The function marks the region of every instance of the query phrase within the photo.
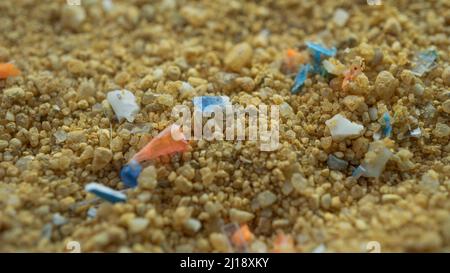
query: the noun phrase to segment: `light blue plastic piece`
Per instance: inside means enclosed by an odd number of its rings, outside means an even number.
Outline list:
[[[86,191],[92,193],[101,198],[112,203],[125,202],[127,199],[126,195],[123,193],[110,188],[101,184],[95,183],[89,183],[85,188]]]
[[[295,78],[293,87],[291,89],[291,93],[294,94],[298,93],[305,82],[307,78],[309,72],[311,68],[310,64],[306,64],[301,66]]]
[[[316,61],[320,62],[320,58],[322,54],[323,55],[329,57],[333,57],[336,55],[337,51],[338,50],[334,47],[329,49],[317,43],[310,42],[306,42],[307,47],[312,51],[314,58]]]
[[[384,137],[390,137],[391,135],[392,129],[391,122],[391,118],[389,114],[390,113],[385,112],[383,116],[383,118],[385,123],[384,127],[383,132]]]

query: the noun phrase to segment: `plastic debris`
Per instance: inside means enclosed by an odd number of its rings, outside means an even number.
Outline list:
[[[129,91],[124,89],[125,90],[117,90],[108,92],[107,97],[108,102],[109,102],[113,109],[119,122],[125,118],[129,122],[133,122],[136,114],[138,113],[140,109],[136,102],[136,99],[133,93]]]
[[[419,138],[422,134],[421,130],[419,127],[415,129],[410,131],[410,136],[412,137]]]
[[[436,61],[438,57],[437,51],[433,50],[427,50],[417,54],[415,58],[415,64],[412,69],[411,72],[415,75],[420,77],[421,76],[435,68],[437,65]]]
[[[51,238],[53,227],[51,223],[48,223],[44,225],[42,229],[41,234],[42,238],[44,238],[50,240]]]
[[[248,252],[248,245],[245,241],[241,233],[236,233],[240,230],[240,226],[236,223],[233,223],[235,222],[224,225],[222,225],[221,229],[225,236],[227,237],[230,251],[235,252]],[[234,236],[238,237],[240,238],[235,238]],[[243,242],[240,245],[239,242]],[[235,243],[237,242],[238,244]]]
[[[59,213],[55,213],[54,215],[53,213],[52,221],[55,226],[61,226],[67,223],[68,222],[67,219],[60,214]]]
[[[183,99],[192,97],[195,93],[195,90],[193,86],[187,82],[184,82],[184,80],[181,84],[180,89],[179,87],[180,98]]]
[[[349,15],[347,11],[343,9],[339,8],[335,11],[334,15],[333,20],[336,25],[341,27],[345,25],[346,24],[349,17]]]
[[[295,77],[294,84],[291,89],[291,93],[294,94],[298,93],[308,77],[308,74],[311,72],[324,76],[327,72],[322,65],[322,57],[332,57],[336,55],[336,48],[329,49],[319,44],[310,42],[306,42],[306,45],[310,51],[313,59],[312,66],[308,64],[300,66],[298,73]]]
[[[64,142],[67,138],[67,134],[64,130],[60,129],[56,131],[53,135],[55,137],[57,145],[58,144]]]
[[[137,124],[137,125],[132,127],[130,132],[133,134],[148,133],[152,127],[150,123],[145,123],[143,124]]]
[[[231,242],[236,246],[239,247],[246,245],[253,240],[254,236],[251,232],[248,226],[249,225],[244,224],[246,225],[242,225],[239,229],[234,232],[231,238]]]
[[[97,209],[93,207],[92,207],[88,209],[87,214],[88,218],[95,218],[97,213]]]
[[[173,124],[165,129],[154,138],[145,146],[137,153],[133,156],[132,160],[134,160],[139,163],[146,160],[151,160],[161,156],[166,155],[172,154],[178,152],[183,152],[187,150],[189,145],[182,131],[180,126]]]
[[[439,178],[439,173],[438,173],[433,170],[428,170],[427,172],[423,174],[421,179],[418,184],[421,189],[425,192],[431,193],[435,192],[439,189],[440,185]]]
[[[307,47],[312,51],[314,59],[319,63],[322,56],[323,55],[329,57],[333,57],[336,55],[337,51],[337,49],[333,47],[333,48],[328,49],[317,43],[310,42],[306,42]]]
[[[315,247],[312,251],[312,253],[322,253],[326,252],[326,246],[323,244],[318,245],[316,248]]]
[[[88,192],[92,193],[101,198],[112,203],[122,202],[126,202],[127,198],[125,194],[119,191],[114,190],[108,187],[98,183],[90,183],[85,186],[85,190]]]
[[[324,60],[322,63],[323,66],[325,70],[329,73],[333,75],[343,75],[346,69],[346,67],[338,60],[334,58],[329,58],[331,59]]]
[[[301,88],[306,80],[309,73],[312,72],[324,76],[327,72],[323,66],[322,61],[323,57],[331,57],[335,56],[337,51],[334,47],[330,49],[326,48],[321,45],[317,43],[310,42],[306,42],[306,44],[311,53],[312,57],[312,67],[308,64],[300,66],[299,70],[295,78],[294,84],[291,90],[291,94],[296,94]]]
[[[364,130],[364,126],[360,125],[356,123],[352,122],[340,114],[337,114],[332,118],[328,120],[325,122],[327,126],[330,130],[331,135],[333,139],[338,140],[349,137],[353,137],[361,135],[362,131]]]
[[[370,143],[368,152],[367,152],[363,161],[361,165],[364,170],[363,175],[366,177],[379,177],[383,171],[387,162],[394,155],[386,146],[387,142],[383,141],[385,140],[374,141],[374,142]],[[387,140],[389,139],[384,139]]]
[[[322,60],[323,56],[329,57],[333,57],[335,56],[337,51],[334,47],[330,49],[326,48],[319,44],[310,42],[306,42],[307,47],[309,48],[312,54],[313,58],[313,72],[321,75],[325,75],[326,70],[323,68],[322,64]]]
[[[307,62],[309,57],[305,54],[301,53],[294,49],[287,49],[284,60],[283,61],[282,70],[283,68],[284,73],[288,74],[295,73],[299,66],[300,65]]]
[[[337,170],[341,171],[346,169],[347,168],[349,164],[347,161],[340,159],[333,155],[329,155],[327,162],[329,169],[333,170]]]
[[[384,120],[383,129],[383,136],[386,137],[390,137],[391,135],[392,129],[391,122],[391,118],[389,114],[390,113],[385,112],[383,116],[383,122]]]
[[[357,58],[350,66],[350,68],[344,72],[344,78],[342,84],[342,89],[345,89],[348,84],[352,81],[360,74],[361,74],[365,67],[364,62],[362,58]]]
[[[291,235],[286,235],[283,233],[279,233],[273,244],[274,246],[273,252],[278,253],[290,253],[295,251],[294,245],[294,241]]]
[[[213,112],[214,108],[214,107],[218,106],[223,108],[228,105],[231,105],[230,98],[227,96],[202,96],[198,97],[193,97],[193,102],[195,109],[198,109],[203,112]]]
[[[131,160],[130,163],[126,164],[121,170],[120,175],[122,182],[126,185],[130,187],[136,187],[138,183],[137,184],[137,180],[139,176],[142,171],[142,167],[139,163],[134,160]]]
[[[172,154],[178,152],[183,152],[187,150],[189,145],[180,127],[180,126],[173,124],[161,132],[137,153],[133,156],[129,163],[123,167],[120,173],[121,178],[124,183],[125,184],[130,187],[137,187],[137,179],[142,170],[141,162],[148,160],[152,160],[164,155]]]
[[[21,74],[20,70],[13,64],[11,63],[0,63],[0,79],[6,79],[9,77],[13,77],[17,76]]]
[[[307,78],[308,74],[310,70],[310,65],[308,64],[300,66],[300,69],[295,78],[294,84],[291,90],[291,93],[294,94],[298,93],[305,82]]]
[[[357,167],[352,173],[352,177],[356,179],[359,179],[366,171],[366,169],[360,165],[360,166]]]
[[[113,4],[112,0],[103,0],[102,3],[103,9],[107,12],[111,11],[113,8],[114,7]]]

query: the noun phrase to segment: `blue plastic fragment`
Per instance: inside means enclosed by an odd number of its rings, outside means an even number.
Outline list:
[[[301,66],[295,78],[294,84],[292,88],[291,89],[291,93],[294,94],[298,93],[305,82],[307,78],[308,74],[311,68],[309,63]]]
[[[195,109],[198,109],[202,111],[202,112],[213,111],[214,106],[225,107],[226,105],[230,105],[230,101],[229,97],[225,96],[198,96],[200,97],[195,97],[193,98],[193,102]]]
[[[383,116],[384,124],[383,133],[384,137],[390,137],[391,135],[392,129],[391,122],[391,118],[389,114],[390,113],[385,112]]]
[[[112,203],[123,202],[125,202],[127,199],[126,195],[121,192],[115,190],[101,184],[95,183],[89,183],[85,188],[86,191],[92,193],[101,198]]]
[[[354,177],[356,179],[360,178],[366,171],[366,169],[360,165],[352,172],[352,177]]]
[[[338,49],[334,48],[328,49],[317,43],[310,42],[306,42],[307,47],[310,49],[312,57],[313,57],[312,66],[309,64],[300,67],[300,69],[296,76],[293,87],[291,89],[291,93],[294,94],[298,93],[306,80],[309,72],[311,72],[326,77],[327,73],[322,64],[322,57],[324,56],[328,57],[332,57],[336,55]]]
[[[313,55],[316,62],[320,62],[321,55],[324,55],[328,57],[332,57],[336,55],[337,51],[337,49],[333,47],[333,48],[328,49],[317,43],[310,42],[306,42],[307,47],[313,52]]]
[[[124,184],[130,187],[136,187],[138,183],[137,180],[142,170],[142,166],[139,163],[135,161],[131,161],[130,163],[122,167],[120,174],[121,179]]]

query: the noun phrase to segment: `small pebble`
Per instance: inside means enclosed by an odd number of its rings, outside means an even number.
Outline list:
[[[257,200],[259,204],[262,208],[268,207],[275,203],[277,199],[277,196],[273,193],[270,191],[264,191],[260,193],[259,193],[257,197]]]
[[[253,51],[252,47],[247,43],[244,42],[236,45],[229,51],[225,58],[224,62],[227,67],[231,70],[237,72],[238,72],[244,67],[250,63],[252,57]]]
[[[157,175],[155,167],[152,165],[149,166],[143,169],[138,178],[138,185],[144,189],[152,190],[152,189],[156,188],[157,184]]]
[[[107,166],[112,159],[113,156],[112,151],[106,148],[102,147],[97,147],[94,152],[93,162],[92,163],[94,172],[102,169]]]
[[[341,170],[339,171],[345,170],[348,166],[348,162],[344,160],[338,158],[333,155],[329,155],[327,162],[328,167],[332,170]]]
[[[138,234],[143,232],[147,227],[149,223],[149,220],[145,218],[134,218],[128,222],[128,229],[130,233],[134,234]]]
[[[255,216],[254,214],[249,212],[232,208],[229,212],[231,222],[236,222],[242,224],[240,223],[245,223],[252,220]]]
[[[375,91],[377,95],[381,98],[388,99],[392,97],[395,93],[397,87],[398,87],[399,83],[398,81],[390,72],[386,71],[381,71],[376,78],[375,83]]]

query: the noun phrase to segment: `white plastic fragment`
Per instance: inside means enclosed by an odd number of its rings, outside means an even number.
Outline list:
[[[47,223],[47,225],[46,223],[42,229],[41,234],[42,238],[44,238],[50,240],[52,233],[53,227],[51,223]]]
[[[53,213],[52,221],[54,225],[59,226],[63,225],[67,223],[67,219],[60,214],[59,213],[55,213],[54,215]]]
[[[114,111],[116,115],[119,122],[124,118],[129,122],[133,122],[136,114],[138,113],[140,109],[136,102],[136,99],[133,93],[129,91],[124,89],[125,90],[116,90],[108,92],[107,99]]]
[[[411,131],[410,132],[410,136],[413,137],[418,138],[420,137],[422,133],[420,127],[419,127]]]
[[[182,82],[181,86],[179,90],[180,96],[180,98],[184,99],[185,98],[189,98],[195,95],[195,89],[187,82]]]
[[[332,58],[324,60],[323,59],[322,64],[323,66],[328,73],[335,75],[343,75],[346,69],[346,67],[340,62],[336,59]]]
[[[114,190],[108,187],[98,183],[90,183],[85,186],[85,190],[88,192],[92,193],[99,197],[112,203],[122,202],[126,202],[127,198],[125,194],[119,191]]]
[[[67,138],[67,134],[64,130],[60,129],[56,131],[53,135],[55,137],[57,145],[58,144],[64,142]]]
[[[370,143],[368,152],[367,152],[363,161],[361,167],[366,170],[362,173],[366,177],[379,177],[383,171],[387,162],[391,158],[393,154],[386,146],[384,140],[375,141]]]
[[[352,174],[353,178],[358,179],[366,172],[365,168],[360,165],[361,166],[359,166],[354,170]]]
[[[419,187],[424,191],[430,193],[436,192],[439,188],[440,184],[439,179],[439,174],[437,173],[433,170],[430,170],[423,174],[423,175],[420,182],[419,183]]]
[[[113,5],[112,0],[103,0],[102,3],[103,9],[107,12],[111,11],[113,9]]]
[[[333,139],[338,140],[343,139],[349,137],[355,137],[361,135],[362,131],[364,130],[364,126],[360,125],[356,123],[352,122],[340,114],[335,115],[332,119],[330,119],[325,122],[330,131],[331,135]]]
[[[92,207],[88,209],[87,214],[88,218],[95,218],[97,213],[97,209],[93,207]]]
[[[324,244],[321,244],[319,245],[311,251],[313,252],[311,253],[325,253],[326,249],[326,248]]]
[[[343,9],[339,8],[335,11],[334,15],[333,20],[336,25],[341,27],[345,25],[349,17],[349,16],[348,12]]]

